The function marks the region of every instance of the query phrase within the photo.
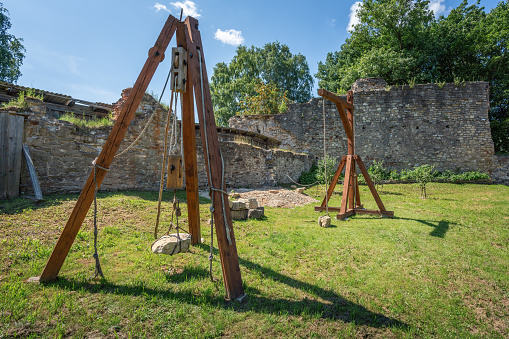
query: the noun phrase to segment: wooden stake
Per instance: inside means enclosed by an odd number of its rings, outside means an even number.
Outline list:
[[[124,137],[130,123],[160,62],[164,59],[166,49],[176,29],[176,19],[170,15],[163,28],[155,44],[149,51],[149,55],[145,64],[114,126],[96,162],[98,166],[108,169]],[[94,168],[92,171],[68,220],[46,265],[39,279],[41,281],[48,281],[56,279],[61,268],[88,211],[93,200],[95,188],[94,179]],[[97,183],[99,188],[105,176],[106,171],[98,168],[96,176]]]

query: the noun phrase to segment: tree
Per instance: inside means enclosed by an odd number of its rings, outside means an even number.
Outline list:
[[[502,1],[489,13],[485,13],[484,8],[477,3],[469,6],[466,0],[448,14],[435,19],[428,8],[429,2],[425,0],[364,0],[357,13],[360,23],[355,26],[339,51],[329,53],[324,63],[320,62],[317,75],[320,87],[337,92],[343,92],[349,89],[353,82],[362,77],[383,77],[389,85],[416,83],[430,83],[472,81],[488,81],[490,85],[490,100],[491,108],[489,112],[496,152],[509,152],[509,59],[507,51],[509,36],[509,0]]]
[[[21,75],[20,68],[23,62],[25,49],[22,43],[23,39],[19,39],[7,32],[11,27],[10,19],[8,15],[9,13],[7,9],[3,7],[3,3],[0,3],[0,79],[7,82],[16,82]]]
[[[290,52],[289,46],[275,42],[266,44],[263,48],[239,46],[234,57],[229,64],[223,63],[216,64],[211,79],[211,93],[217,124],[226,126],[229,118],[242,110],[241,102],[246,100],[246,97],[256,95],[256,85],[258,80],[266,84],[273,83],[282,93],[286,92],[288,99],[298,102],[304,102],[310,99],[313,81],[306,58],[300,54],[295,55]]]
[[[287,109],[287,106],[290,100],[286,96],[288,92],[281,92],[274,83],[264,84],[261,80],[257,80],[255,87],[256,94],[248,97],[240,103],[241,109],[240,114],[247,115],[270,114],[284,113]]]

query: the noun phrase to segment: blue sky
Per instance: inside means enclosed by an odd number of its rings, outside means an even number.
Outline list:
[[[133,85],[146,59],[148,50],[152,47],[169,13],[179,18],[180,8],[184,8],[184,17],[188,14],[194,16],[199,20],[208,75],[212,75],[214,65],[219,62],[230,62],[238,44],[260,47],[269,42],[278,41],[288,45],[293,54],[300,53],[306,57],[312,74],[316,74],[318,61],[324,61],[328,52],[337,50],[348,36],[347,27],[356,17],[352,13],[357,1],[321,1],[313,2],[297,0],[291,1],[244,0],[222,1],[198,0],[194,1],[130,0],[119,1],[115,0],[0,0],[9,11],[12,27],[9,32],[19,38],[23,38],[26,53],[19,85],[70,95],[78,99],[96,102],[113,103],[119,98],[122,90]],[[168,69],[169,57],[160,66],[148,89],[157,93],[161,92]],[[461,0],[431,0],[434,11],[445,15],[450,8],[458,6]],[[480,0],[487,11],[497,5],[498,0]],[[316,82],[312,93],[317,91]],[[176,45],[174,39],[169,47]]]

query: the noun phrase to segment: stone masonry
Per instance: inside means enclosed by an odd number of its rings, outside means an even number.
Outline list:
[[[491,172],[494,168],[494,150],[488,118],[489,102],[489,88],[487,82],[466,82],[458,85],[448,84],[441,86],[433,84],[387,87],[383,79],[371,79],[360,79],[353,85],[356,153],[362,157],[368,167],[373,159],[385,161],[386,166],[397,169],[409,169],[424,164],[435,165],[438,170]],[[261,133],[280,140],[281,148],[309,154],[315,160],[323,156],[323,98],[314,98],[307,103],[290,105],[286,113],[267,116],[237,116],[230,119],[230,127]],[[347,145],[345,133],[335,105],[325,99],[326,127],[326,144],[327,154],[338,158],[347,153]]]
[[[68,122],[60,120],[46,114],[46,104],[34,99],[30,104],[25,130],[25,140],[31,153],[43,194],[77,192],[81,190],[93,167],[92,161],[99,155],[112,127],[84,130]],[[303,171],[309,170],[311,163],[308,155],[276,148],[279,143],[273,139],[254,133],[222,128],[218,132],[225,165],[225,179],[228,188],[241,187],[257,187],[265,185],[273,186],[279,183],[289,183],[288,175],[296,180]],[[101,190],[159,190],[159,185],[165,124],[164,111],[151,96],[146,94],[117,153],[118,154],[134,141],[145,125],[149,117],[156,107],[156,114],[146,133],[134,147],[123,155],[113,160],[111,167],[101,186]],[[200,133],[198,126],[196,130],[199,180],[199,185],[204,188],[207,183]],[[26,167],[21,175],[22,193],[33,194]],[[124,91],[122,95],[127,96],[128,91]],[[180,132],[180,122],[177,127]]]

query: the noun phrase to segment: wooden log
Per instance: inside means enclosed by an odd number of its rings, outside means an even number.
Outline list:
[[[344,183],[343,190],[340,213],[342,214],[346,213],[347,207],[347,203],[350,195],[350,191],[352,188],[351,178],[352,178],[351,174],[353,162],[352,164],[352,156],[347,156],[346,165],[345,175],[345,179]]]
[[[194,107],[194,97],[193,88],[188,66],[188,71],[186,79],[186,90],[182,95],[182,131],[184,155],[184,164],[186,183],[186,192],[188,213],[189,233],[192,234],[192,244],[195,245],[201,243],[201,230],[200,221],[198,184],[197,161],[196,138],[196,129]],[[185,33],[186,30],[183,22],[178,22],[177,25],[178,28],[176,33],[177,45],[183,47],[187,52],[187,43]],[[189,66],[189,53],[187,53],[187,63]]]
[[[200,33],[198,29],[198,21],[191,17],[185,19],[186,35],[189,58],[189,71],[193,82],[200,127],[201,136],[206,168],[208,173],[209,187],[226,191],[226,186],[222,177],[223,168],[217,131],[211,98]],[[226,297],[230,300],[240,298],[244,295],[236,245],[232,224],[227,194],[217,191],[212,191],[212,198],[214,209],[213,213],[218,244],[226,293]]]
[[[176,19],[170,15],[165,24],[155,44],[149,51],[149,55],[131,92],[124,105],[96,162],[98,166],[105,168],[109,167],[123,139],[131,121],[134,116],[136,111],[159,64],[164,58],[166,49],[176,29]],[[41,281],[47,281],[56,279],[66,257],[84,220],[93,200],[95,188],[94,179],[94,167],[76,203],[76,204],[39,279]],[[107,172],[99,168],[97,170],[96,179],[98,186],[100,186]]]

